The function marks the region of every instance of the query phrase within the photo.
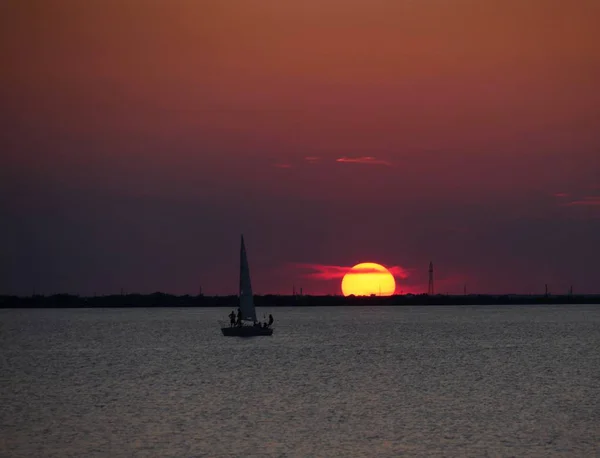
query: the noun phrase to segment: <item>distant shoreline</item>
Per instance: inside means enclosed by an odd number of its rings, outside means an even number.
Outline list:
[[[358,297],[328,296],[255,295],[255,303],[256,307],[275,307],[356,306],[366,306],[370,305],[387,306],[458,305],[521,305],[600,304],[600,294],[588,295],[518,295],[514,294],[498,295],[429,295],[425,294],[415,295],[407,295]],[[19,296],[0,296],[0,308],[83,308],[118,307],[237,307],[238,299],[236,295],[224,296],[194,296],[186,295],[180,296],[161,293],[154,293],[149,295],[133,294],[97,296],[90,297],[62,294],[48,296],[36,295],[27,297]]]

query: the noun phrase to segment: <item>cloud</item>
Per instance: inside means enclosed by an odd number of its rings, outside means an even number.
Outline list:
[[[440,277],[436,276],[434,282],[434,294],[455,294],[453,295],[463,294],[466,288],[467,294],[476,294],[482,292],[475,289],[469,289],[469,281],[470,279],[466,274],[456,273],[445,277]],[[398,285],[398,293],[409,294],[423,294],[428,292],[428,283],[418,282],[418,283]]]
[[[392,165],[389,161],[378,159],[372,156],[363,156],[359,157],[341,157],[335,160],[339,163],[353,163],[362,164],[379,165],[390,166]]]
[[[311,164],[312,164],[316,163],[320,161],[320,158],[316,156],[307,156],[303,159],[305,159],[305,161]]]
[[[555,197],[560,198],[564,198],[569,196],[569,194],[564,192],[558,192],[553,194],[554,196]]]
[[[292,265],[299,269],[311,271],[303,274],[305,278],[319,279],[323,280],[340,279],[353,268],[350,266],[341,266],[316,264],[300,263],[296,263]],[[409,270],[398,266],[386,267],[394,277],[404,279],[409,276]],[[353,272],[360,273],[379,273],[381,272],[371,268],[363,268],[365,269],[353,270]]]
[[[565,206],[600,206],[600,196],[587,196],[583,198],[563,204]]]
[[[290,164],[286,163],[281,163],[279,164],[274,164],[274,167],[279,168],[286,169],[294,167]]]

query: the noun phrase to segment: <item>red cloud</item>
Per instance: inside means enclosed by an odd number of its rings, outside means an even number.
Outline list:
[[[560,192],[556,192],[558,193],[554,193],[554,196],[558,198],[562,198],[570,196],[569,195],[568,193]]]
[[[356,163],[361,164],[382,165],[391,166],[392,164],[390,162],[383,160],[370,156],[364,156],[360,157],[356,157],[352,158],[348,157],[343,157],[336,159],[336,162],[341,163]]]
[[[314,164],[312,163],[316,163],[320,161],[320,158],[315,156],[307,156],[303,159],[309,163]]]
[[[600,196],[589,196],[582,199],[566,203],[565,206],[600,206]]]
[[[293,265],[298,268],[313,271],[304,274],[305,278],[321,279],[322,280],[339,279],[343,278],[345,274],[349,272],[352,268],[351,266],[345,267],[347,266],[324,265],[318,264],[305,264],[301,263]],[[399,266],[386,267],[394,277],[405,279],[409,276],[408,270]],[[363,269],[359,269],[353,270],[353,272],[360,273],[367,273],[380,272],[375,269],[369,268],[365,268]]]
[[[458,273],[442,278],[439,277],[435,278],[434,289],[434,294],[463,294],[469,282],[469,277],[463,274]],[[428,292],[428,284],[422,283],[415,283],[417,284],[399,285],[398,287],[400,291],[405,294],[409,293],[414,294],[423,294]],[[478,291],[471,291],[467,289],[467,294],[476,293]]]
[[[292,168],[292,164],[282,163],[280,164],[275,164],[274,167],[279,168]]]

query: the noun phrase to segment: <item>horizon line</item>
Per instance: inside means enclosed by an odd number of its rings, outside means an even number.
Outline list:
[[[291,294],[267,293],[263,294],[255,293],[252,296],[259,297],[273,296],[286,297],[336,297],[359,298],[386,298],[412,296],[461,296],[465,297],[472,296],[510,296],[533,297],[557,297],[568,296],[572,297],[591,296],[600,296],[600,292],[592,293],[541,293],[474,293],[446,292],[431,294],[425,292],[413,293],[408,292],[388,295],[373,294],[369,295],[350,295],[346,296],[342,294]],[[6,294],[0,294],[0,299],[5,298],[15,298],[24,299],[31,298],[63,296],[90,299],[106,297],[148,296],[159,295],[178,297],[194,297],[198,298],[203,297],[207,298],[224,297],[238,297],[239,295],[235,293],[223,294],[177,294],[158,291],[150,293],[108,293],[89,295],[85,295],[69,293],[38,294],[34,293],[30,295]]]

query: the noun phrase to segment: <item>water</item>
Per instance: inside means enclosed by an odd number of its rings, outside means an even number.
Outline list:
[[[126,309],[0,310],[0,457],[236,456],[598,456],[600,452],[600,306],[513,306],[507,307],[364,307],[260,309],[259,314],[272,312],[275,318],[275,336],[247,339],[222,337],[216,320],[226,319],[229,309]]]

